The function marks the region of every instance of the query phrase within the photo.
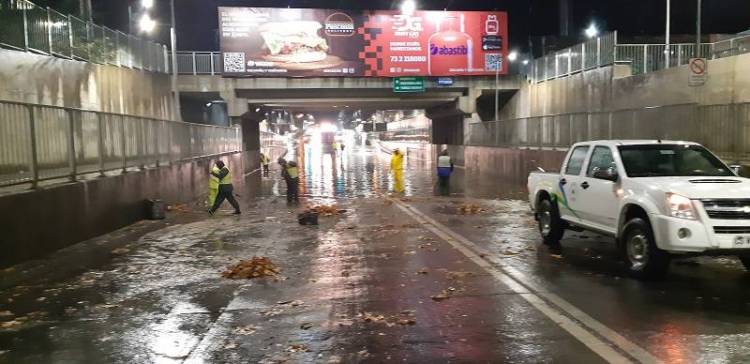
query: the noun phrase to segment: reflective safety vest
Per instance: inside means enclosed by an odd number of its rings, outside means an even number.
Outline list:
[[[232,176],[231,171],[227,168],[228,173],[227,174],[224,178],[219,181],[219,184],[222,185],[227,185],[232,184]]]
[[[438,168],[446,168],[444,167],[450,168],[451,166],[451,157],[449,156],[439,156],[438,161]]]
[[[287,167],[286,172],[287,170],[287,173],[291,179],[298,178],[299,176],[299,172],[298,167]]]
[[[220,169],[219,168],[214,166],[209,176],[209,189],[218,189],[220,183],[219,182],[219,178],[214,175],[213,173],[217,173],[216,174],[220,173]]]
[[[261,156],[261,164],[264,165],[268,165],[270,163],[270,159],[264,154],[262,155]]]

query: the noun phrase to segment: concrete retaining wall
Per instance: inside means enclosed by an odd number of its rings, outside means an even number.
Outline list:
[[[0,50],[0,100],[12,101],[68,107],[173,120],[171,88],[169,75],[90,63],[9,50]]]
[[[750,102],[750,53],[736,56],[717,59],[708,61],[708,78],[705,86],[695,87],[688,87],[689,70],[687,65],[635,76],[622,77],[630,67],[620,65],[591,70],[537,84],[525,84],[512,98],[501,111],[500,120],[571,113],[607,111],[693,103],[704,105],[726,104]]]
[[[144,200],[156,197],[170,203],[183,203],[201,201],[206,197],[208,173],[211,159],[195,161],[81,182],[66,184],[15,194],[0,196],[0,211],[3,211],[3,231],[0,235],[0,268],[27,260],[40,257],[78,242],[124,227],[144,218],[146,213]],[[259,155],[256,150],[227,156],[223,158],[234,172],[236,191],[245,199],[251,198],[257,189],[256,179],[260,178],[258,173],[252,174],[245,181],[243,174],[258,168]]]

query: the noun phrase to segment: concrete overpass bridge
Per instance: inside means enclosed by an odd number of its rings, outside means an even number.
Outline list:
[[[433,121],[433,139],[437,139],[446,144],[462,144],[464,121],[490,120],[494,117],[496,89],[499,97],[498,109],[517,92],[526,81],[522,76],[484,77],[467,77],[455,78],[452,86],[439,86],[436,80],[425,80],[425,92],[405,93],[394,93],[392,78],[225,78],[217,74],[181,74],[178,81],[184,113],[216,100],[226,101],[229,117],[238,123],[241,119],[245,132],[252,132],[258,122],[264,119],[263,110],[281,109],[296,113],[314,113],[361,110],[366,113],[382,110],[404,110],[423,109]]]

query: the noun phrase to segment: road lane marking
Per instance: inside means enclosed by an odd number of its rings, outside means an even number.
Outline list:
[[[619,352],[621,351],[641,363],[661,363],[663,362],[647,351],[598,321],[555,294],[548,292],[535,284],[522,273],[496,259],[492,253],[467,239],[413,207],[397,199],[391,199],[398,207],[420,223],[426,228],[450,244],[478,265],[489,272],[497,279],[509,287],[546,316],[585,345],[594,352],[610,363],[632,363],[633,361]],[[605,338],[610,344],[599,338]],[[616,347],[620,351],[614,350],[612,346]]]

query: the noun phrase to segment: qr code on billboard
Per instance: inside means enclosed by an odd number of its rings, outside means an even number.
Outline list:
[[[503,62],[501,54],[485,54],[485,70],[487,71],[491,71],[496,72],[494,71],[502,70],[502,62]]]
[[[246,71],[245,52],[224,52],[224,72],[231,73],[233,72],[237,73],[241,73]]]

